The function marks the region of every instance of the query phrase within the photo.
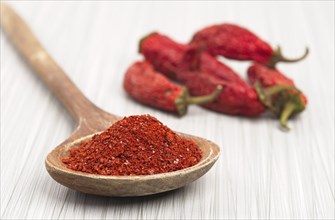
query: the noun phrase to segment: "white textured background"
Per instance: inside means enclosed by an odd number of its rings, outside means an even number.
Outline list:
[[[11,1],[10,3],[32,28],[42,43],[83,92],[100,107],[118,115],[125,115],[149,113],[155,116],[173,129],[204,137],[218,143],[222,150],[222,156],[212,170],[199,180],[182,189],[158,195],[139,198],[110,198],[87,195],[70,190],[53,181],[45,170],[44,159],[50,150],[67,137],[76,126],[66,111],[22,60],[1,32],[1,219],[8,219],[64,219],[214,219],[248,219],[253,218],[272,219],[334,219],[334,211],[334,2],[214,2],[209,3],[203,2],[74,2]],[[273,45],[281,44],[285,54],[292,57],[300,55],[306,46],[310,47],[311,53],[305,61],[294,65],[279,64],[280,69],[294,79],[310,100],[307,110],[290,123],[294,127],[288,134],[278,129],[278,122],[271,118],[251,119],[228,116],[207,111],[198,107],[190,107],[188,115],[181,119],[165,113],[137,104],[128,98],[122,88],[123,73],[133,61],[140,59],[137,50],[138,40],[144,35],[155,30],[167,34],[178,41],[185,42],[189,40],[193,32],[207,25],[221,22],[233,22],[250,28]],[[226,62],[244,76],[249,62]]]

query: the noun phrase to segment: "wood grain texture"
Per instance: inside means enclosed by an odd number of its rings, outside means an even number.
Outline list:
[[[1,32],[1,219],[201,219],[248,219],[252,218],[273,219],[334,219],[334,21],[334,2],[235,2],[98,2],[44,2],[14,1],[10,3],[32,28],[44,46],[89,99],[104,109],[119,115],[150,113],[173,129],[210,139],[221,146],[222,156],[210,172],[197,181],[182,189],[149,197],[120,199],[86,195],[63,187],[51,179],[44,168],[44,160],[48,152],[66,138],[74,128],[75,124],[69,115],[23,61]],[[127,67],[140,57],[137,53],[137,41],[145,34],[157,30],[183,42],[189,40],[193,32],[206,25],[224,21],[238,23],[253,30],[273,45],[281,44],[284,53],[293,56],[303,51],[305,46],[309,46],[311,52],[306,61],[293,65],[278,65],[280,69],[294,79],[310,100],[306,111],[290,123],[294,128],[288,133],[282,132],[274,119],[266,116],[258,120],[226,116],[195,107],[191,107],[187,116],[181,119],[159,111],[137,104],[127,97],[122,88],[123,75]],[[244,77],[248,62],[225,61]]]

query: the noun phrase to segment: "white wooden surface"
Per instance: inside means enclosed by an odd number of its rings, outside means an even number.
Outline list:
[[[70,190],[53,181],[45,170],[44,159],[49,151],[67,137],[76,126],[70,116],[22,60],[1,32],[1,219],[210,219],[247,219],[256,218],[269,219],[334,219],[334,2],[219,2],[93,2],[11,1],[11,5],[24,17],[46,48],[85,94],[99,106],[117,115],[126,115],[150,113],[174,129],[205,137],[219,144],[222,148],[222,157],[208,174],[185,188],[158,195],[139,198],[110,198],[87,195]],[[252,119],[228,116],[207,111],[198,107],[190,107],[188,115],[181,119],[165,113],[137,104],[127,97],[122,88],[122,81],[125,70],[133,61],[140,59],[137,50],[138,39],[152,31],[159,31],[185,43],[194,31],[207,25],[221,22],[234,22],[252,29],[273,45],[281,44],[285,53],[291,56],[298,56],[307,44],[311,49],[310,56],[303,62],[293,65],[279,65],[280,69],[294,79],[309,98],[308,110],[291,122],[293,128],[288,134],[278,129],[278,122],[271,118]],[[249,63],[227,62],[244,76]]]

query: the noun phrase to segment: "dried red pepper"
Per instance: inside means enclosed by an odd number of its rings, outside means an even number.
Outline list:
[[[291,117],[303,111],[306,107],[307,103],[307,99],[305,95],[298,90],[295,86],[294,82],[279,71],[275,69],[271,69],[259,64],[254,64],[248,68],[248,78],[250,82],[254,85],[258,92],[259,96],[264,104],[273,112],[280,118],[280,122],[283,127],[287,127],[287,120]]]
[[[308,48],[306,48],[305,54],[299,58],[293,59],[289,59],[284,57],[281,52],[280,47],[274,51],[271,46],[260,38],[250,31],[242,27],[232,24],[219,24],[217,25],[209,26],[197,32],[192,38],[191,43],[197,45],[197,47],[207,51],[213,55],[221,55],[227,58],[239,60],[249,60],[261,63],[270,67],[274,67],[276,63],[281,62],[295,62],[299,61],[303,59],[307,56],[308,52]]]
[[[220,62],[214,57],[207,53],[201,52],[195,47],[178,43],[167,37],[158,33],[153,33],[143,38],[140,42],[139,48],[140,51],[148,61],[154,65],[155,69],[172,79],[178,80],[184,72],[193,71],[210,72],[225,80],[243,84],[245,84],[241,77],[230,68],[224,64]]]
[[[193,141],[182,138],[155,118],[149,115],[134,116],[126,117],[115,123],[105,131],[99,134],[93,136],[91,140],[81,143],[79,147],[72,148],[68,157],[62,159],[69,169],[93,174],[108,175],[147,175],[170,172],[190,167],[198,163],[201,158],[201,152],[197,146]]]
[[[210,74],[215,76],[223,80],[243,85],[246,85],[246,82],[234,71],[229,67],[223,63],[218,60],[212,55],[204,51],[200,51],[190,46],[185,55],[179,71],[177,74],[182,74],[184,70],[197,71]]]
[[[248,85],[247,84],[243,85],[223,80],[216,76],[207,73],[195,72],[190,72],[182,74],[182,80],[188,88],[191,95],[206,95],[210,93],[217,85],[221,85],[223,88],[222,92],[216,100],[202,106],[206,108],[214,111],[221,112],[227,114],[239,115],[251,117],[255,117],[260,115],[266,110],[264,106],[260,101],[257,94],[256,90]]]
[[[141,39],[139,46],[139,52],[143,54],[146,59],[152,63],[156,70],[163,73],[167,76],[172,79],[176,79],[176,73],[182,60],[186,50],[187,50],[187,45],[180,44],[175,42],[168,37],[157,33],[152,33]]]
[[[172,112],[176,112],[180,115],[184,115],[187,110],[187,106],[191,104],[202,104],[206,103],[211,102],[217,98],[220,93],[222,89],[220,86],[215,87],[208,95],[204,96],[191,97],[188,92],[188,90],[184,87],[173,83],[167,78],[165,76],[154,70],[152,65],[149,62],[143,61],[134,63],[127,71],[124,78],[124,87],[126,91],[131,97],[140,102],[159,109]]]
[[[166,36],[155,33],[142,39],[140,43],[140,51],[145,57],[149,61],[153,64],[156,69],[164,73],[166,76],[171,77],[185,84],[188,88],[191,95],[198,96],[208,95],[219,85],[223,85],[223,90],[217,99],[211,103],[203,105],[206,108],[219,112],[230,114],[241,115],[253,117],[262,114],[265,110],[265,108],[258,98],[255,89],[251,87],[241,79],[241,77],[230,68],[217,60],[215,57],[206,52],[200,51],[193,46],[183,47]]]

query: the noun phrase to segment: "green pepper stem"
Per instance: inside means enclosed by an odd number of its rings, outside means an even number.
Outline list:
[[[284,91],[285,90],[291,90],[296,91],[300,93],[300,92],[296,87],[287,85],[277,85],[279,86],[275,86],[269,87],[265,89],[267,94],[270,96],[272,96],[279,93],[280,92]]]
[[[287,121],[289,118],[294,112],[296,108],[296,104],[293,102],[288,102],[285,106],[283,111],[282,112],[280,116],[280,123],[284,128],[289,129],[288,124],[287,126]]]
[[[266,107],[276,115],[279,116],[280,123],[284,128],[288,129],[287,122],[290,117],[294,114],[297,114],[305,109],[305,105],[302,101],[300,97],[300,90],[293,86],[289,86],[281,85],[264,88],[261,84],[260,81],[256,81],[254,85],[260,100]],[[295,91],[297,92],[292,94],[291,91]]]
[[[212,93],[208,95],[192,97],[193,96],[188,96],[186,99],[186,101],[188,105],[193,104],[205,104],[214,101],[220,94],[222,90],[222,86],[220,85],[218,85],[213,93]]]
[[[272,105],[271,102],[271,98],[269,97],[268,96],[265,91],[263,87],[260,82],[260,81],[257,80],[254,85],[254,87],[256,91],[261,102],[267,107],[271,109]]]
[[[254,85],[254,87],[257,93],[260,100],[265,106],[271,110],[271,111],[276,112],[275,108],[273,107],[272,100],[273,102],[272,97],[277,94],[283,91],[290,90],[294,90],[298,92],[300,92],[296,87],[292,86],[280,85],[264,88],[261,84],[259,80],[257,80]]]
[[[282,53],[281,48],[279,45],[276,50],[274,52],[267,65],[268,67],[273,68],[274,68],[277,63],[280,62],[292,63],[300,61],[306,58],[309,52],[309,48],[306,47],[305,52],[303,55],[297,58],[289,58],[285,57]]]
[[[187,110],[187,106],[193,104],[204,104],[212,102],[220,95],[223,88],[221,85],[218,85],[215,90],[215,91],[208,95],[200,96],[196,96],[194,97],[189,95],[188,90],[185,88],[181,95],[175,101],[176,109],[179,115],[181,116],[186,114]]]

